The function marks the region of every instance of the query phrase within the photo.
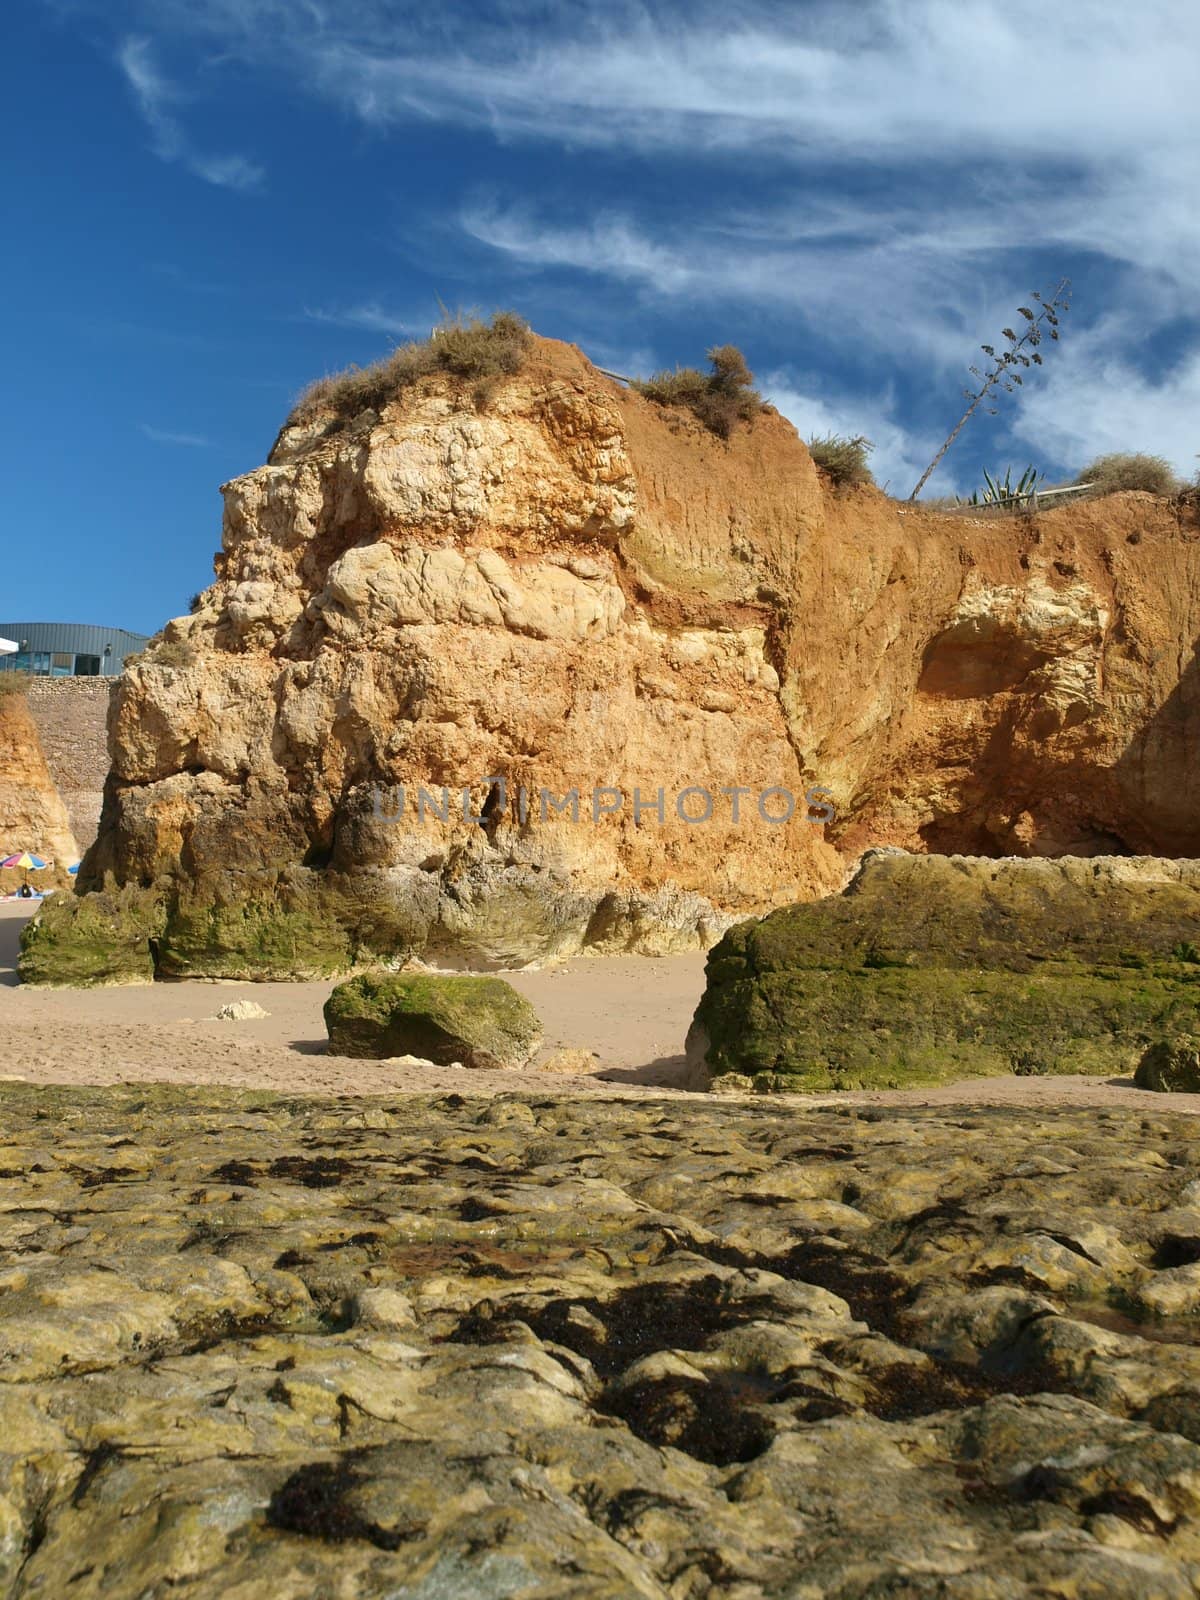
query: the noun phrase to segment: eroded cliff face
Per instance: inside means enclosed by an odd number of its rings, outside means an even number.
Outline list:
[[[823,486],[795,430],[770,410],[726,443],[601,376],[575,348],[538,340],[528,366],[476,408],[469,386],[431,377],[382,411],[282,433],[266,466],[227,485],[223,549],[199,611],[172,622],[120,682],[109,720],[113,762],[100,833],[83,876],[159,885],[173,908],[159,954],[164,971],[254,972],[256,947],[281,971],[319,924],[323,967],[413,950],[477,965],[501,965],[584,948],[662,950],[710,942],[727,920],[838,887],[866,843],[989,853],[1196,852],[1194,745],[1200,720],[1192,642],[1200,632],[1200,542],[1178,508],[1137,494],[1002,523],[920,513],[866,490],[841,495]],[[714,797],[709,821],[684,821],[675,797],[696,785]],[[816,784],[832,792],[836,822],[813,823],[802,796]],[[579,820],[540,798],[580,792]]]
[[[71,882],[65,870],[78,859],[78,852],[64,804],[48,769],[38,733],[22,692],[10,690],[0,693],[0,857],[25,852],[44,858],[53,865],[31,877],[31,884],[41,888]],[[0,869],[0,893],[14,891],[27,876],[20,869]]]

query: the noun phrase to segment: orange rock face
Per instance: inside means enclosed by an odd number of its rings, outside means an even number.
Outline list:
[[[709,942],[724,921],[835,888],[867,843],[996,853],[1195,852],[1197,696],[1191,642],[1200,631],[1200,531],[1177,507],[1137,494],[1003,522],[918,512],[867,489],[841,495],[823,484],[791,425],[770,411],[725,442],[601,376],[575,348],[539,340],[527,367],[476,408],[468,389],[431,377],[377,414],[283,431],[266,466],[227,485],[223,549],[198,612],[173,621],[120,683],[111,720],[113,773],[87,875],[188,885],[228,902],[284,881],[334,896],[357,941],[399,905],[414,948],[495,964],[585,948],[661,950]],[[837,819],[814,823],[802,797],[817,784],[830,792]],[[689,822],[676,803],[683,790],[708,791],[711,817]],[[579,819],[540,797],[580,793]],[[702,817],[707,801],[693,792],[681,810]]]
[[[79,858],[65,807],[50,774],[35,726],[22,692],[0,693],[0,857],[27,852],[51,862],[50,868],[28,875],[32,887],[40,888],[70,884],[66,869]],[[19,869],[0,869],[0,892],[12,892],[28,876]]]

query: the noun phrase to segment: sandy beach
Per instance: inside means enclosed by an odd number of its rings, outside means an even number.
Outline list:
[[[546,1031],[541,1061],[558,1048],[591,1052],[596,1062],[593,1073],[464,1071],[361,1061],[327,1054],[322,1008],[334,980],[302,983],[183,982],[85,990],[30,989],[18,985],[15,968],[20,930],[30,914],[28,903],[0,903],[0,1079],[91,1085],[148,1081],[232,1086],[321,1095],[371,1095],[457,1091],[477,1094],[538,1091],[575,1094],[689,1095],[683,1043],[704,983],[704,957],[697,953],[659,958],[582,958],[545,968],[504,974],[537,1010]],[[924,1089],[772,1098],[801,1104],[1091,1106],[1149,1112],[1163,1109],[1163,1097],[1135,1088],[1130,1078],[980,1078]],[[218,1007],[242,998],[255,1000],[269,1016],[240,1022],[215,1021]],[[1200,1095],[1173,1094],[1170,1109],[1200,1114]]]

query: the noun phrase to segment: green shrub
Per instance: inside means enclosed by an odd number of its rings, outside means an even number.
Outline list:
[[[866,458],[874,447],[871,441],[863,436],[846,437],[830,433],[822,437],[814,437],[808,441],[809,451],[816,466],[839,487],[873,484],[874,480]]]
[[[406,342],[380,361],[363,368],[355,367],[317,379],[303,392],[288,418],[286,426],[304,424],[329,415],[349,419],[368,408],[376,410],[423,377],[438,373],[479,382],[516,373],[522,367],[533,341],[528,324],[516,313],[503,311],[486,321],[475,315],[462,313],[444,318],[427,340]]]
[[[994,477],[984,469],[985,488],[974,491],[969,500],[960,501],[962,505],[979,506],[1001,506],[1010,509],[1018,509],[1028,504],[1035,495],[1045,475],[1040,473],[1030,464],[1024,471],[1016,484],[1011,483],[1012,467],[1007,467],[1003,480],[998,474]]]
[[[1101,493],[1112,493],[1120,491],[1139,490],[1161,495],[1172,495],[1177,492],[1179,485],[1175,474],[1169,463],[1162,457],[1138,453],[1113,453],[1098,458],[1080,473],[1075,482],[1079,484],[1093,483]]]
[[[707,429],[719,437],[728,439],[738,421],[751,422],[764,406],[761,397],[753,387],[753,377],[740,350],[730,344],[711,348],[706,354],[713,370],[707,376],[695,368],[680,368],[655,374],[646,380],[632,382],[631,387],[658,405],[689,409]]]

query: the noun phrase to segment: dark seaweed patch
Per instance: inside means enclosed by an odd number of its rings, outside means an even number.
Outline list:
[[[981,1288],[1004,1285],[1018,1287],[1040,1294],[1046,1293],[1044,1284],[1024,1269],[1013,1265],[1000,1265],[992,1268],[981,1269],[969,1275],[965,1281],[968,1286]]]
[[[1153,1259],[1153,1264],[1156,1269],[1167,1270],[1192,1264],[1200,1260],[1200,1237],[1168,1233],[1158,1242]]]
[[[364,1540],[383,1550],[393,1551],[423,1530],[423,1525],[412,1521],[388,1529],[365,1517],[355,1504],[352,1497],[363,1481],[362,1472],[349,1460],[342,1458],[334,1462],[318,1462],[305,1465],[292,1474],[271,1496],[267,1510],[267,1524],[278,1529],[331,1543]]]
[[[85,1459],[82,1471],[72,1491],[71,1504],[77,1508],[85,1497],[91,1484],[109,1462],[120,1457],[122,1453],[120,1447],[108,1441],[104,1441],[88,1453]]]
[[[478,1198],[471,1196],[462,1201],[458,1208],[459,1219],[466,1222],[478,1222],[506,1214],[503,1208],[494,1206]]]
[[[713,1335],[761,1317],[770,1303],[766,1297],[743,1300],[727,1299],[721,1280],[713,1276],[678,1284],[638,1284],[623,1290],[611,1299],[557,1300],[531,1305],[518,1299],[497,1305],[483,1300],[459,1320],[449,1339],[462,1343],[483,1344],[502,1342],[512,1337],[514,1322],[525,1324],[543,1341],[565,1347],[588,1360],[602,1379],[610,1380],[643,1356],[665,1349],[701,1349]]]
[[[298,1183],[310,1189],[336,1187],[355,1170],[352,1162],[342,1157],[321,1156],[312,1158],[291,1156],[275,1159],[269,1169],[269,1176]]]
[[[1177,1519],[1163,1520],[1143,1497],[1120,1489],[1111,1489],[1100,1493],[1081,1503],[1080,1513],[1089,1516],[1105,1514],[1115,1516],[1144,1532],[1164,1537],[1172,1533],[1177,1525]]]
[[[996,1394],[996,1384],[978,1370],[956,1363],[923,1364],[902,1362],[871,1373],[871,1396],[866,1403],[866,1410],[884,1421],[903,1421],[946,1410],[961,1409],[981,1404]]]
[[[241,1187],[254,1187],[258,1176],[256,1169],[246,1161],[230,1160],[213,1170],[209,1175],[210,1180]]]
[[[795,1247],[784,1257],[769,1263],[773,1270],[785,1277],[823,1288],[847,1302],[854,1318],[890,1338],[902,1343],[901,1330],[904,1310],[911,1297],[912,1290],[902,1277],[890,1269],[881,1258],[818,1240],[809,1240]]]
[[[657,1446],[669,1445],[709,1464],[723,1466],[751,1461],[769,1449],[774,1430],[759,1412],[744,1404],[738,1374],[717,1374],[710,1381],[679,1376],[633,1384],[600,1404],[600,1411],[621,1418],[638,1438]]]
[[[727,1297],[723,1282],[714,1275],[679,1284],[636,1284],[607,1301],[590,1299],[579,1302],[557,1300],[536,1310],[523,1309],[518,1313],[541,1339],[562,1345],[587,1358],[602,1378],[610,1379],[644,1356],[665,1349],[699,1349],[715,1334],[749,1322],[762,1315],[769,1299],[734,1300]],[[591,1316],[572,1321],[571,1313],[576,1304]],[[602,1326],[598,1332],[590,1318]]]
[[[856,1407],[802,1380],[792,1379],[783,1383],[771,1397],[773,1403],[798,1402],[790,1407],[791,1415],[808,1424],[852,1414]]]
[[[78,1174],[80,1188],[91,1189],[128,1179],[145,1180],[145,1173],[133,1168],[117,1168],[113,1167],[85,1171],[75,1167],[66,1169]]]

